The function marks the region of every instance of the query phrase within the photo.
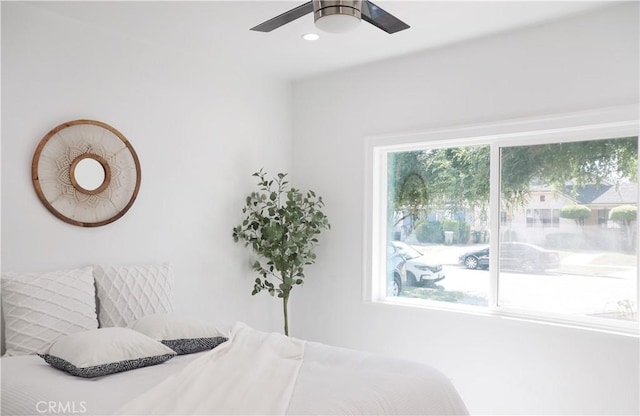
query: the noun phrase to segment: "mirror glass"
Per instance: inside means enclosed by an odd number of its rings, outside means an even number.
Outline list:
[[[88,157],[79,161],[76,165],[73,174],[78,185],[84,189],[90,191],[96,190],[104,183],[106,174],[105,173],[105,169],[99,161],[90,157]]]

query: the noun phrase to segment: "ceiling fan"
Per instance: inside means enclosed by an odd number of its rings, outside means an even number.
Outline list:
[[[299,6],[264,22],[250,29],[254,31],[269,32],[293,21],[313,11],[316,26],[325,31],[335,33],[345,32],[356,27],[362,19],[369,23],[390,34],[407,29],[410,26],[371,2],[367,0],[313,0]]]

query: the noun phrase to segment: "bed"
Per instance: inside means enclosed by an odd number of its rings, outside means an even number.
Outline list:
[[[30,281],[28,276],[3,276],[3,306],[8,354],[0,360],[2,376],[2,415],[121,414],[427,414],[442,415],[467,414],[467,409],[450,380],[432,367],[419,363],[305,341],[277,334],[258,331],[240,322],[224,329],[203,321],[175,316],[169,303],[149,299],[148,295],[127,293],[126,309],[111,308],[100,288],[105,280],[132,279],[130,271],[119,270],[120,277],[92,268],[78,273],[72,281],[74,287],[82,286],[78,280],[95,281],[99,303],[96,315],[104,318],[81,329],[73,326],[77,319],[65,319],[73,329],[62,329],[66,334],[53,334],[40,345],[30,345],[31,337],[15,337],[29,331],[15,327],[15,314],[24,318],[24,311],[16,310],[16,303],[23,306],[33,287],[15,298],[14,284]],[[101,360],[95,349],[103,349],[114,355],[116,341],[122,339],[123,346],[117,351],[128,354],[133,348],[127,342],[135,338],[148,343],[154,348],[167,348],[168,354],[161,349],[153,353],[162,359],[151,364],[131,365],[142,361],[119,358],[109,358],[118,362],[116,368],[79,364],[85,360]],[[157,271],[132,278],[139,280],[150,279],[161,297],[169,293],[170,279],[159,279]],[[85,345],[90,345],[90,354],[79,358]],[[65,279],[58,273],[48,280],[58,282]],[[36,349],[32,352],[16,351],[18,347]],[[146,298],[146,305],[130,305]],[[146,349],[138,354],[148,360]],[[118,366],[125,362],[129,364],[123,369]],[[94,333],[107,338],[96,339]],[[65,292],[57,286],[56,293]],[[61,274],[69,277],[69,270]]]

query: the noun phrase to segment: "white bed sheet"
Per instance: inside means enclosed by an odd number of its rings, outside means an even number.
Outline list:
[[[1,383],[1,415],[53,415],[68,414],[111,415],[124,403],[135,398],[167,377],[180,371],[189,363],[205,353],[187,355],[177,356],[162,364],[110,375],[89,379],[72,376],[51,366],[38,356],[33,355],[10,357],[3,357],[0,361]],[[49,401],[56,407],[49,407]]]
[[[309,342],[305,346],[304,361],[299,372],[287,413],[292,415],[313,414],[386,414],[402,414],[439,415],[468,414],[466,407],[449,379],[432,367],[418,363]],[[124,404],[133,399],[207,352],[174,357],[163,364],[92,379],[74,377],[53,368],[36,356],[9,357],[1,359],[2,383],[2,415],[34,415],[61,414],[58,408],[55,412],[42,412],[45,403],[50,402],[75,405],[76,413],[95,415],[112,414]]]
[[[468,410],[451,380],[433,367],[412,361],[392,358],[354,350],[335,347],[319,343],[307,342],[305,349],[305,358],[300,370],[288,411],[290,415],[420,415],[468,415]]]

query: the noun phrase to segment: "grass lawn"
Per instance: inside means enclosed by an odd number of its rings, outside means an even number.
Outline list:
[[[635,267],[637,263],[636,255],[621,253],[612,253],[603,253],[598,256],[591,261],[590,264],[595,265],[611,265],[631,267]]]
[[[474,293],[465,293],[461,291],[447,291],[442,286],[430,287],[426,287],[404,286],[399,297],[404,297],[424,299],[443,302],[460,303],[469,305],[486,306],[488,305],[488,301],[485,297],[473,294]]]

